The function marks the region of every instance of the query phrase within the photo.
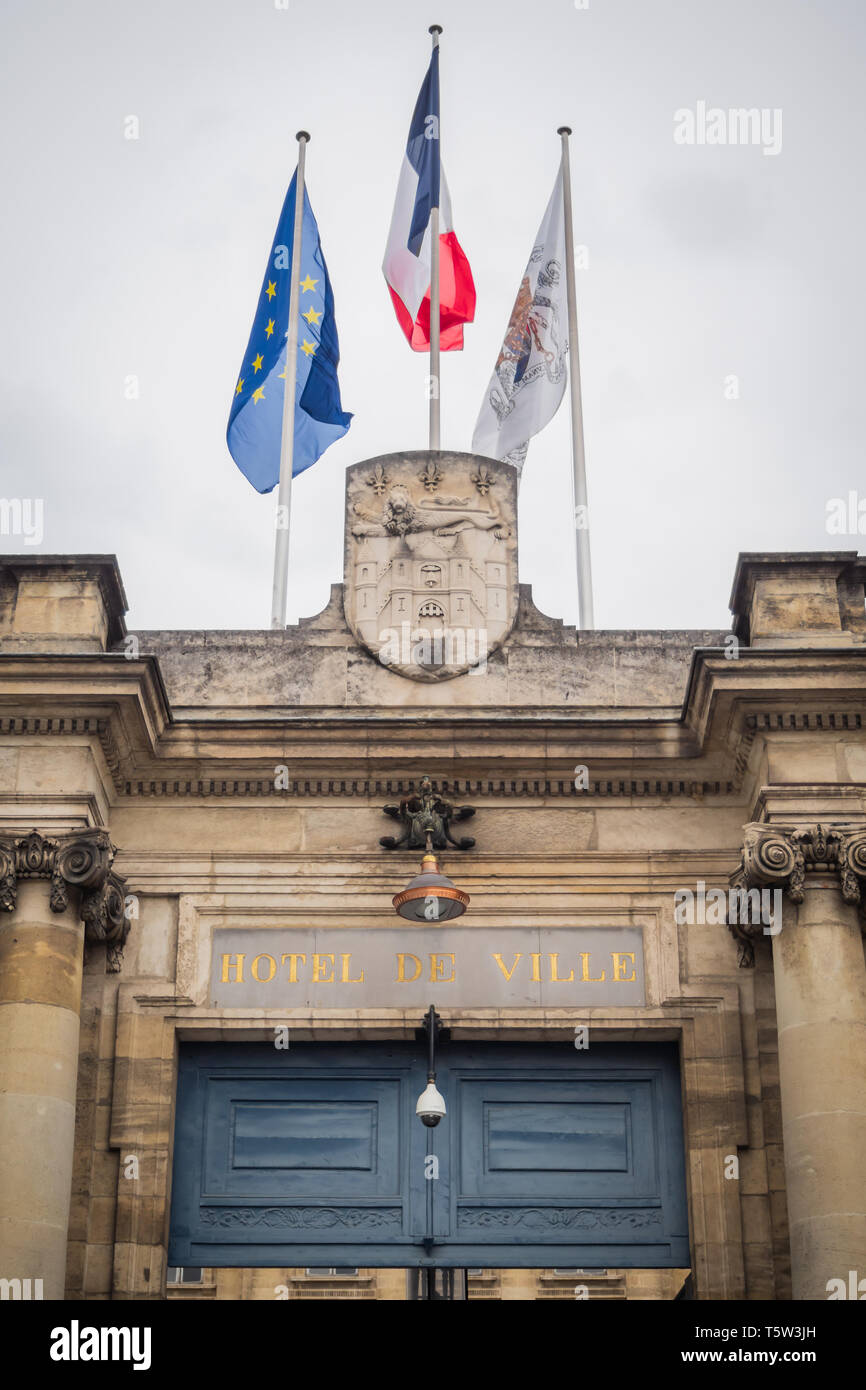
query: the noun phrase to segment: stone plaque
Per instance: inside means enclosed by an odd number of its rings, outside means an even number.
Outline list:
[[[645,1001],[643,942],[641,928],[516,929],[398,928],[366,931],[341,928],[219,928],[214,931],[210,1005],[225,1008],[350,1007],[425,1008],[430,1004],[459,1007],[643,1005]]]
[[[347,469],[344,596],[346,619],[356,638],[386,666],[414,680],[431,681],[450,678],[472,669],[484,670],[486,657],[501,644],[513,628],[518,606],[516,519],[517,473],[511,464],[464,453],[422,451],[388,455],[351,466]]]

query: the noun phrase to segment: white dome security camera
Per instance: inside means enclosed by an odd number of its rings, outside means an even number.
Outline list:
[[[435,1127],[446,1113],[445,1100],[437,1088],[433,1079],[431,1077],[426,1088],[417,1101],[416,1114],[427,1127]]]

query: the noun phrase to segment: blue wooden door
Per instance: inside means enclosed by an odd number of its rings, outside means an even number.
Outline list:
[[[174,1265],[399,1267],[418,1264],[501,1267],[688,1267],[689,1260],[678,1062],[673,1045],[598,1045],[583,1053],[566,1044],[443,1044],[436,1077],[449,1111],[436,1130],[428,1130],[415,1118],[415,1103],[427,1080],[420,1043],[300,1044],[282,1052],[259,1044],[182,1046],[175,1137],[169,1262]]]

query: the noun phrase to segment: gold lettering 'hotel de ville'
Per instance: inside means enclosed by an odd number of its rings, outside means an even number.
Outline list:
[[[591,632],[539,612],[518,576],[515,472],[510,465],[462,453],[419,452],[360,461],[347,469],[344,577],[322,612],[282,631],[126,631],[123,580],[111,555],[5,556],[0,563],[0,1264],[4,1296],[80,1299],[828,1299],[866,1291],[866,711],[866,563],[853,552],[741,554],[732,580],[730,630]]]

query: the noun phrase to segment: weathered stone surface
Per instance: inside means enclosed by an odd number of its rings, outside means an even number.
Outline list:
[[[786,1189],[794,1211],[796,1289],[806,1262],[814,1289],[839,1240],[800,1235],[815,1216],[829,1230],[844,1205],[860,1202],[857,1172],[845,1156],[858,1142],[859,971],[865,968],[850,901],[821,915],[806,893],[805,946],[790,933],[756,942],[756,968],[742,971],[727,927],[673,919],[676,890],[728,882],[749,823],[866,824],[863,576],[852,556],[744,557],[735,594],[736,658],[724,654],[724,631],[578,632],[534,608],[528,586],[521,586],[515,621],[482,673],[421,682],[387,669],[351,631],[340,584],[322,613],[282,632],[140,632],[138,657],[126,659],[120,594],[101,561],[75,557],[48,573],[30,556],[0,566],[0,646],[7,657],[0,699],[0,830],[20,837],[35,824],[56,835],[93,825],[107,828],[139,908],[121,976],[85,967],[80,1042],[66,1044],[71,1067],[41,1078],[44,1096],[67,1110],[52,1116],[51,1138],[75,1153],[67,1169],[73,1196],[65,1254],[69,1294],[97,1298],[163,1298],[178,1040],[272,1040],[273,1009],[215,1009],[207,994],[215,929],[378,929],[392,922],[391,896],[417,869],[417,855],[381,851],[378,838],[394,828],[381,811],[431,774],[436,791],[477,808],[472,852],[443,854],[444,866],[472,896],[464,930],[641,927],[645,956],[647,1005],[587,1008],[592,1040],[679,1041],[697,1297],[787,1297],[791,1287]],[[290,1020],[299,1041],[412,1039],[419,1017],[396,1002],[371,1008],[298,1009]],[[476,1007],[447,1011],[455,1038],[570,1043],[573,1009]],[[35,948],[6,974],[27,1009],[42,991],[58,1005],[71,978]],[[212,1296],[262,1297],[277,1271],[225,1271],[206,1282]],[[29,1087],[61,1051],[61,1038],[46,1030],[46,1050],[8,1049]],[[554,1296],[537,1272],[513,1272],[488,1286],[508,1298]],[[683,1279],[638,1272],[628,1296],[673,1297]],[[852,1120],[809,1126],[827,1080]],[[797,1033],[814,1022],[816,952],[826,974],[812,1050]],[[45,911],[29,942],[77,927]],[[401,1298],[401,1279],[380,1274],[376,1297]],[[843,1228],[845,1258],[859,1237],[856,1221]],[[370,460],[353,475],[369,497]],[[133,1154],[141,1165],[135,1182],[120,1175]],[[724,1177],[730,1155],[740,1158],[739,1180]],[[3,914],[0,931],[15,933],[16,914]],[[786,980],[778,1025],[775,988]]]
[[[739,558],[730,605],[737,635],[752,646],[809,646],[840,645],[866,642],[866,618],[862,599],[865,562],[854,551],[819,553],[769,553],[743,554]]]
[[[126,602],[116,560],[113,556],[56,556],[32,554],[25,557],[0,557],[0,650],[28,652],[51,651],[101,651],[123,637]]]
[[[431,707],[435,708],[509,706],[680,710],[693,651],[697,647],[721,647],[726,633],[715,630],[656,632],[577,632],[559,622],[538,623],[529,587],[522,585],[517,625],[500,650],[492,652],[485,670],[459,675],[443,683],[427,681],[411,683],[359,647],[340,611],[340,588],[322,614],[280,632],[232,631],[186,632],[142,631],[135,633],[142,655],[156,656],[175,710],[202,707],[218,710],[307,706],[317,708]],[[318,625],[327,617],[328,627]]]
[[[351,632],[382,665],[414,681],[440,682],[482,664],[507,639],[517,614],[517,474],[511,464],[445,451],[392,454],[353,465],[347,471],[344,582],[344,610]]]

